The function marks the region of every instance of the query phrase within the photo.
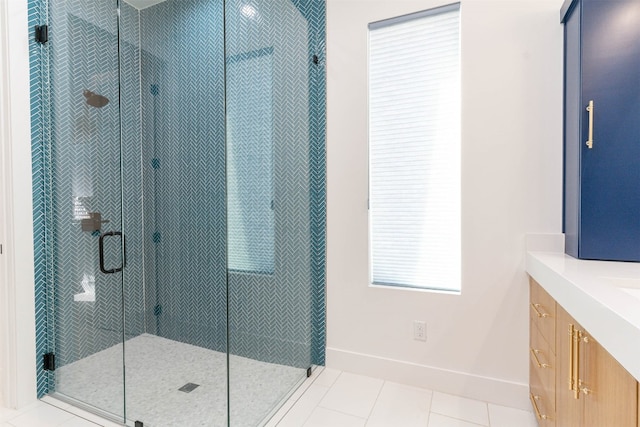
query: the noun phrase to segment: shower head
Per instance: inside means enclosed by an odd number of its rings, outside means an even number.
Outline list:
[[[105,106],[109,103],[109,99],[106,97],[95,93],[85,89],[83,92],[83,94],[86,99],[86,103],[92,107],[101,108]]]

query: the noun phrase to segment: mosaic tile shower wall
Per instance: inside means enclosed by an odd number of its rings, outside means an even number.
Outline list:
[[[120,58],[115,51],[118,29],[107,2],[50,0],[48,16],[42,0],[30,0],[30,26],[49,21],[51,40],[47,47],[31,41],[32,127],[37,282],[36,287],[38,368],[43,354],[54,350],[59,364],[69,363],[119,342],[122,316],[119,293],[124,289],[127,339],[145,332],[196,345],[260,360],[301,367],[324,363],[325,177],[324,1],[305,0],[256,3],[263,26],[256,25],[239,2],[202,0],[171,0],[141,11],[122,4]],[[252,104],[250,95],[233,105],[233,81],[227,81],[227,107],[249,116],[267,108],[273,113],[270,162],[257,162],[244,152],[234,166],[242,172],[261,164],[263,177],[271,173],[271,191],[250,185],[258,176],[234,178],[238,199],[262,205],[260,209],[237,210],[236,229],[254,235],[266,223],[267,236],[246,246],[256,251],[251,261],[237,259],[241,268],[228,272],[229,342],[227,346],[226,196],[230,185],[224,133],[231,124],[224,116],[225,77],[223,12],[227,20],[227,72],[234,72],[235,86],[260,97]],[[121,277],[97,273],[96,236],[80,230],[81,215],[97,211],[110,221],[102,230],[123,230],[127,237],[127,265]],[[100,110],[88,107],[83,98],[84,88],[107,97],[111,102]],[[38,391],[41,396],[54,388],[52,375],[38,371]],[[73,300],[94,282],[96,302]],[[271,50],[269,62],[252,61],[251,52]],[[121,94],[122,154],[118,135],[118,88]],[[52,87],[51,117],[40,114],[48,103],[48,86]],[[116,245],[106,255],[117,263],[119,254]],[[256,143],[264,141],[265,129],[255,135]],[[232,68],[233,58],[243,60],[243,67]],[[50,76],[68,76],[48,83]],[[118,60],[122,71],[118,87]]]
[[[147,331],[163,337],[215,350],[226,351],[226,264],[224,70],[223,2],[207,0],[170,0],[140,11],[141,45],[144,55],[142,66],[142,99],[145,227],[147,306]]]

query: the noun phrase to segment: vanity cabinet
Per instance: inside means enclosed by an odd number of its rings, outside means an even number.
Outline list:
[[[588,259],[629,261],[640,261],[640,168],[637,163],[640,158],[640,68],[640,0],[566,0],[561,11],[565,42],[564,67],[564,227],[567,254],[577,258]]]
[[[639,418],[638,383],[589,333],[558,304],[553,300],[535,280],[530,279],[530,310],[537,309],[530,317],[530,397],[540,427],[554,426],[561,427],[601,427],[605,426],[626,427],[638,427]],[[539,326],[549,319],[554,325],[555,344],[550,344]],[[553,308],[546,308],[549,304],[548,300],[552,301]]]
[[[580,324],[558,305],[556,309],[557,313],[557,335],[558,361],[559,365],[556,379],[557,409],[556,413],[558,426],[600,427],[605,426],[628,427],[636,427],[638,422],[637,415],[638,407],[637,382],[602,346],[598,344]]]

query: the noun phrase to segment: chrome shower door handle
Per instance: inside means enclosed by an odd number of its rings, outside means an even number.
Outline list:
[[[126,248],[124,236],[122,232],[116,231],[109,231],[101,234],[99,240],[99,265],[101,273],[110,274],[116,273],[122,271],[126,264]],[[104,256],[104,239],[109,236],[120,236],[121,240],[122,248],[122,264],[119,268],[109,269],[105,269]]]

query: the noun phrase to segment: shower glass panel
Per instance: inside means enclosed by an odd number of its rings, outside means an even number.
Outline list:
[[[117,419],[124,418],[123,319],[123,241],[120,121],[118,25],[116,2],[50,0],[48,58],[49,94],[50,102],[44,114],[48,117],[49,148],[45,187],[47,194],[47,241],[52,254],[47,275],[55,285],[49,288],[48,297],[50,301],[47,318],[52,336],[48,350],[55,355],[55,371],[49,371],[49,383],[54,385],[56,393],[75,403],[95,406]],[[105,380],[97,386],[93,379],[97,376]]]
[[[46,327],[48,352],[55,355],[55,367],[44,372],[49,394],[127,425],[162,426],[262,427],[319,360],[322,335],[312,328],[312,312],[322,323],[322,307],[314,304],[312,286],[322,282],[311,271],[324,269],[322,261],[312,266],[314,237],[323,226],[310,224],[322,197],[312,195],[312,167],[323,169],[323,160],[312,162],[313,117],[323,104],[313,102],[312,77],[317,74],[317,30],[311,30],[314,13],[324,13],[323,2],[311,0],[47,0],[49,41],[42,45],[46,155],[45,188],[47,275],[47,308]]]
[[[312,67],[309,24],[302,11],[306,2],[286,0],[226,0],[225,5],[226,90],[227,155],[229,338],[229,398],[230,426],[258,426],[305,377],[311,365],[311,272],[310,175],[309,75]]]
[[[124,188],[125,225],[140,234],[136,265],[143,273],[130,278],[125,268],[126,326],[137,333],[136,337],[125,342],[127,418],[153,426],[227,426],[227,317],[224,81],[224,43],[223,4],[222,0],[170,0],[154,2],[132,0],[122,4],[121,19],[121,44],[127,44],[128,33],[138,52],[130,58],[125,58],[126,50],[121,51],[122,98],[139,103],[137,110],[123,116],[123,122],[138,122],[136,140],[130,142],[138,151],[124,158],[123,179],[133,184]]]

